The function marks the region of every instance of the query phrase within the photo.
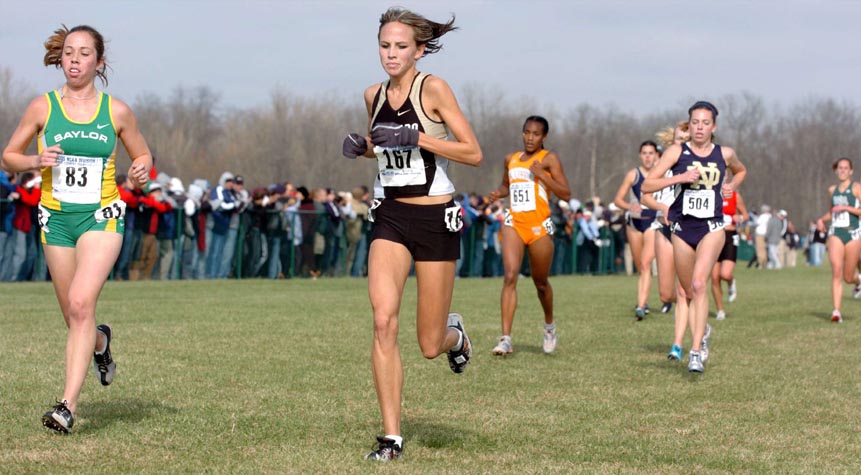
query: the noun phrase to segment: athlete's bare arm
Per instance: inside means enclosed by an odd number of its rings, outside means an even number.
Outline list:
[[[144,138],[140,132],[135,116],[129,107],[122,101],[112,98],[112,110],[118,137],[122,142],[132,162],[128,175],[134,185],[141,188],[147,183],[152,165],[152,156]]]
[[[621,209],[628,211],[641,211],[634,209],[636,207],[627,202],[625,198],[627,194],[628,194],[636,179],[636,169],[631,169],[625,176],[622,183],[618,189],[613,202],[617,206]],[[643,193],[644,196],[646,193]]]
[[[508,175],[508,164],[512,156],[510,155],[505,158],[503,169],[503,175],[501,183],[499,187],[489,193],[488,197],[491,202],[504,198],[508,196],[510,192],[510,183]]]
[[[465,117],[449,85],[441,78],[434,76],[428,76],[424,83],[421,100],[430,118],[444,122],[456,141],[435,138],[423,133],[419,134],[419,146],[424,149],[453,161],[479,167],[482,160],[482,153],[477,139],[469,123]]]
[[[25,155],[26,150],[43,127],[48,114],[48,102],[46,97],[42,95],[32,100],[26,109],[22,118],[2,154],[2,167],[6,170],[12,172],[21,172],[31,170],[37,170],[42,167],[48,167],[57,165],[57,154],[62,153],[60,147],[56,145],[43,150],[40,155]]]
[[[553,193],[558,198],[566,201],[570,199],[571,195],[569,184],[563,170],[559,157],[554,153],[550,151],[540,163],[534,161],[530,168],[536,178],[546,185]]]

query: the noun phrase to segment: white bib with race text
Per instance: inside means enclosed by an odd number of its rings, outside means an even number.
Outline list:
[[[378,160],[379,175],[381,183],[384,187],[400,187],[427,184],[424,161],[418,147],[409,147],[389,148],[373,147]]]
[[[687,215],[705,219],[714,217],[715,203],[715,194],[714,190],[693,190],[689,189],[684,191],[683,200],[683,207],[682,211],[684,215]]]
[[[848,211],[844,211],[837,213],[832,213],[832,226],[839,228],[845,228],[850,226],[850,217]]]
[[[535,186],[534,182],[530,181],[528,182],[524,182],[510,183],[509,187],[510,195],[510,206],[512,211],[517,212],[527,212],[536,210],[536,205]]]
[[[52,191],[54,199],[63,202],[78,204],[91,204],[101,202],[102,174],[104,159],[99,157],[87,157],[64,155],[60,154],[57,159],[58,163],[52,170]]]

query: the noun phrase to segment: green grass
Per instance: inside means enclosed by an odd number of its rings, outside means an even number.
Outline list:
[[[861,386],[859,376],[861,304],[846,297],[843,325],[830,324],[829,269],[796,269],[779,271],[738,270],[739,300],[727,306],[728,320],[716,323],[711,359],[703,376],[690,376],[684,363],[671,363],[665,357],[672,338],[672,317],[655,312],[638,324],[633,317],[635,277],[553,277],[559,338],[558,353],[548,356],[541,353],[541,313],[530,279],[519,282],[520,304],[514,327],[515,354],[502,360],[489,355],[499,332],[499,279],[461,279],[456,282],[454,309],[462,313],[476,352],[465,374],[452,375],[444,358],[424,361],[415,339],[415,282],[408,283],[400,334],[405,373],[403,424],[406,458],[395,464],[377,465],[361,460],[382,429],[370,371],[371,320],[365,280],[328,280],[108,283],[99,302],[98,320],[114,324],[114,354],[119,366],[114,385],[103,389],[91,374],[83,390],[74,435],[61,437],[42,428],[38,418],[62,392],[65,329],[50,284],[0,284],[0,473],[323,473],[526,474],[565,473],[710,474],[859,473]]]

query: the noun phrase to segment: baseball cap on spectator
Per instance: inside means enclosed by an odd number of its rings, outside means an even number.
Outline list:
[[[784,217],[788,216],[788,212],[787,214],[786,210],[781,209],[778,213],[779,216]]]
[[[240,175],[236,175],[234,179],[234,182],[237,184],[244,184],[244,178]]]
[[[144,192],[148,194],[149,193],[162,189],[162,187],[159,183],[154,181],[150,181],[144,188]]]

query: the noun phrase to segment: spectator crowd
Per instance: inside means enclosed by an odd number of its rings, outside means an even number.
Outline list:
[[[336,276],[364,277],[367,273],[367,255],[372,223],[367,222],[367,212],[373,198],[364,185],[349,191],[336,191],[330,188],[309,188],[284,181],[248,189],[242,176],[225,171],[215,184],[199,178],[186,186],[179,178],[153,171],[152,179],[143,189],[134,189],[124,175],[117,175],[117,184],[126,207],[126,228],[123,246],[111,277],[116,280],[250,278],[276,278]],[[633,267],[625,239],[626,216],[613,204],[605,207],[598,196],[584,202],[575,199],[551,202],[552,217],[557,230],[554,236],[555,252],[550,274],[581,274],[632,273]],[[41,196],[41,176],[30,172],[14,176],[0,171],[0,281],[44,280],[49,278],[39,244],[38,204]],[[741,238],[755,250],[748,265],[771,269],[796,266],[797,252],[802,251],[808,265],[822,265],[825,237],[811,224],[808,233],[800,236],[784,210],[773,211],[766,205],[739,227]],[[458,195],[463,211],[462,250],[456,274],[462,277],[494,277],[502,275],[500,232],[505,213],[503,201],[492,202],[478,193]],[[528,258],[523,260],[522,274],[529,274]]]

